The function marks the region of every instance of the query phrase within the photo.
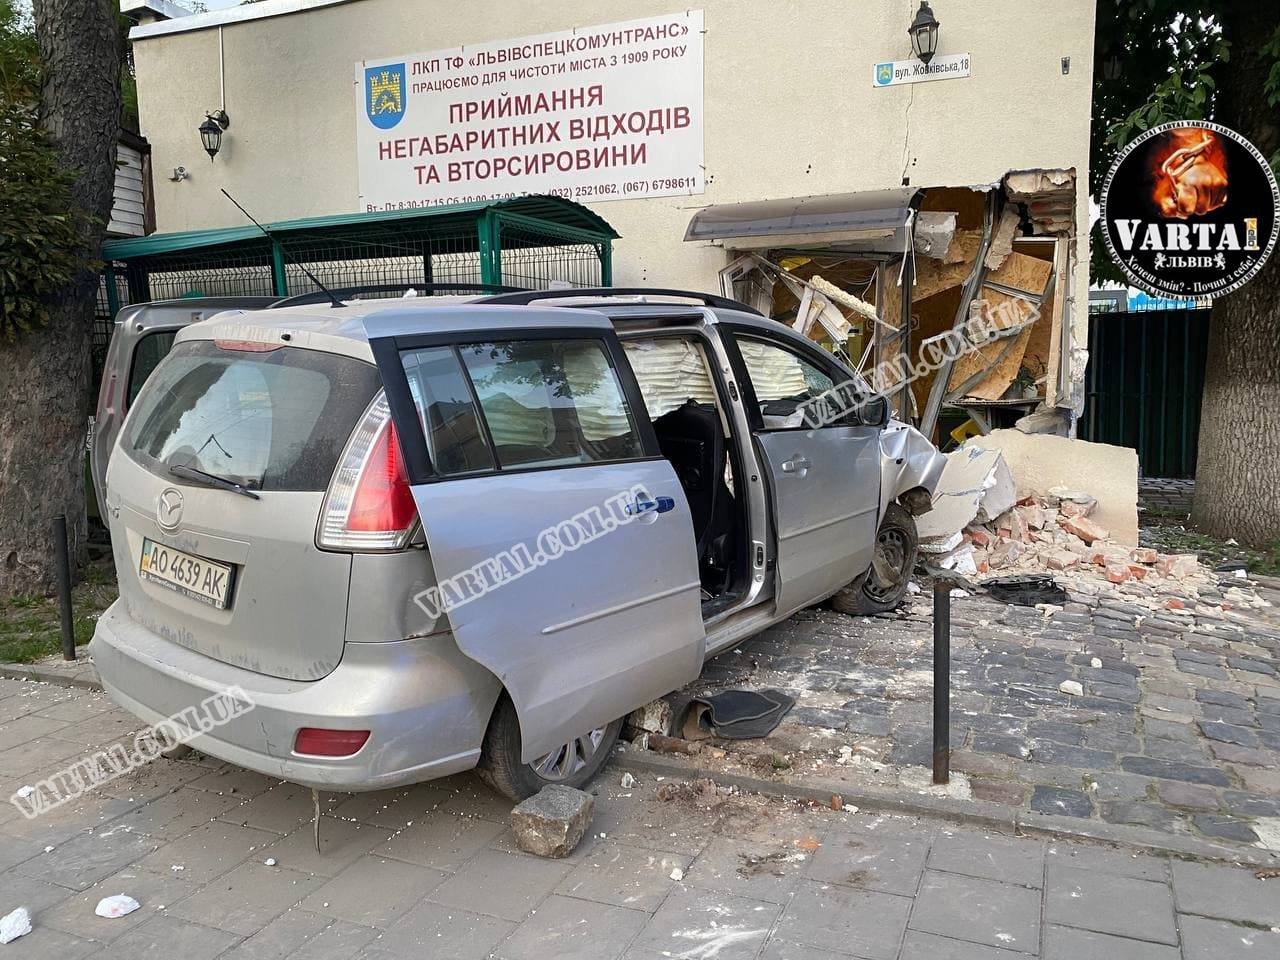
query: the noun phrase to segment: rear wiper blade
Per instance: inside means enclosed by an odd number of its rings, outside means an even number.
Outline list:
[[[262,499],[259,494],[240,483],[184,464],[169,465],[169,474],[186,479],[203,480],[213,485],[256,500]]]

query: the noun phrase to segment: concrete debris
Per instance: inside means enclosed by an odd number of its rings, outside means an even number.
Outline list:
[[[1061,492],[1082,493],[1097,503],[1086,515],[1110,533],[1109,539],[1130,548],[1138,546],[1137,484],[1138,466],[1137,454],[1133,449],[1048,435],[1029,435],[1013,429],[1004,429],[966,442],[965,447],[999,450],[1016,483],[1017,497],[1048,497],[1050,506],[1060,507],[1053,497],[1079,502],[1073,497],[1060,497]],[[950,529],[961,529],[961,524]]]
[[[1185,577],[1195,572],[1198,567],[1198,557],[1194,554],[1175,554],[1159,556],[1155,562],[1155,569],[1161,576],[1176,578]]]
[[[919,546],[921,553],[942,554],[948,553],[963,542],[964,536],[960,530],[949,536],[921,539]],[[920,518],[916,518],[918,523]]]
[[[1075,566],[1080,562],[1081,558],[1079,555],[1069,550],[1056,550],[1045,557],[1045,564],[1048,569],[1055,570],[1065,570]]]
[[[138,909],[140,905],[136,899],[124,894],[116,894],[101,899],[95,909],[95,914],[100,917],[112,919],[120,918]]]
[[[970,544],[963,544],[954,550],[939,558],[938,564],[941,568],[954,571],[963,576],[971,576],[977,573],[977,566],[974,557],[974,547]]]
[[[1019,217],[1015,209],[1006,207],[993,234],[991,244],[985,262],[986,269],[995,270],[1000,268],[1013,251],[1013,241],[1017,233],[1019,222]]]
[[[1062,501],[1058,508],[1065,516],[1073,518],[1084,518],[1089,516],[1093,512],[1096,507],[1096,502],[1090,498],[1089,502],[1082,502],[1071,500]]]
[[[558,784],[551,784],[513,808],[511,815],[512,828],[518,847],[525,852],[544,857],[561,858],[569,856],[585,834],[594,814],[594,796],[582,791]]]
[[[1050,495],[1022,497],[1012,508],[988,523],[971,522],[949,539],[934,541],[950,547],[932,561],[936,566],[969,576],[997,571],[1017,574],[1049,571],[1073,576],[1071,585],[1082,592],[1097,592],[1097,587],[1086,589],[1085,583],[1103,581],[1115,585],[1143,582],[1145,592],[1151,584],[1157,592],[1167,592],[1166,584],[1205,574],[1195,554],[1165,555],[1148,548],[1131,548],[1115,543],[1108,531],[1092,519],[1075,515],[1076,510],[1096,501],[1085,491],[1061,488]],[[1234,605],[1242,608],[1253,603],[1253,598],[1242,590]]]
[[[624,773],[620,781],[621,788],[626,789],[632,789],[636,783],[634,776],[630,773]]]
[[[1027,434],[1046,434],[1064,437],[1069,437],[1071,426],[1071,418],[1067,411],[1058,407],[1047,407],[1042,405],[1042,408],[1020,418],[1015,422],[1014,427],[1021,432]]]
[[[915,215],[914,248],[919,255],[941,260],[946,260],[956,232],[957,214],[953,212],[920,211]]]
[[[673,713],[671,703],[666,700],[660,699],[651,702],[632,712],[626,720],[629,725],[639,730],[652,733],[666,734],[671,731],[673,724]]]
[[[918,532],[926,553],[954,549],[954,543],[939,550],[930,548],[950,543],[952,536],[971,522],[986,523],[1011,509],[1016,501],[1016,483],[999,452],[966,446],[949,454],[933,500],[933,509],[917,519]]]
[[[1072,516],[1064,511],[1059,524],[1063,530],[1078,537],[1091,547],[1095,542],[1108,539],[1110,532],[1083,516]]]
[[[1065,680],[1060,683],[1058,690],[1063,693],[1073,696],[1083,696],[1084,692],[1082,685],[1079,681],[1071,680]]]
[[[1025,546],[1021,541],[1005,539],[995,546],[990,554],[987,562],[990,569],[1000,569],[1016,564],[1025,551]]]
[[[19,907],[0,919],[0,944],[7,944],[14,940],[31,932],[32,928],[28,910],[23,907]]]

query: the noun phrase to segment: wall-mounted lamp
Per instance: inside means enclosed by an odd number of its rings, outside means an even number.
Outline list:
[[[219,151],[223,132],[229,127],[230,120],[225,110],[220,110],[206,114],[206,120],[199,126],[198,131],[204,148],[209,155],[212,163],[214,158]]]
[[[936,51],[937,47],[939,23],[926,0],[921,0],[920,7],[908,30],[913,51],[918,59],[928,66]]]

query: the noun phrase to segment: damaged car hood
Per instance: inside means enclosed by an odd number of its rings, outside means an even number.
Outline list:
[[[890,504],[911,491],[922,490],[928,494],[928,503],[923,496],[910,497],[904,504],[913,515],[925,513],[930,507],[947,460],[924,434],[910,425],[892,418],[880,435],[881,461],[881,517]]]

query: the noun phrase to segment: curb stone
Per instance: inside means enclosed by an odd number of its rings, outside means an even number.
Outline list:
[[[1135,848],[1157,855],[1229,862],[1264,868],[1280,867],[1280,854],[1254,847],[1226,846],[1192,837],[1175,837],[1134,826],[1080,821],[1074,818],[1011,811],[1005,805],[983,800],[953,801],[945,798],[864,788],[854,792],[847,783],[833,783],[809,777],[807,785],[768,780],[710,769],[693,763],[629,749],[615,754],[607,767],[686,779],[708,778],[725,785],[761,795],[828,803],[832,795],[840,795],[845,804],[869,810],[943,819],[960,824],[989,827],[1015,833],[1117,844]],[[91,663],[87,663],[79,676],[36,665],[24,664],[0,664],[0,677],[36,681],[82,689],[103,690]]]
[[[866,788],[854,791],[849,784],[831,782],[809,777],[804,785],[714,770],[699,764],[627,749],[614,755],[609,767],[682,779],[710,778],[720,785],[734,786],[743,791],[781,798],[812,800],[825,806],[833,795],[839,795],[847,807],[948,820],[958,824],[992,828],[1019,835],[1034,835],[1066,840],[1084,840],[1122,845],[1160,856],[1228,862],[1271,869],[1280,866],[1280,855],[1257,847],[1227,846],[1192,837],[1176,837],[1139,827],[1078,820],[1074,818],[1013,811],[1001,804],[982,800],[954,801],[945,798]]]
[[[90,661],[77,661],[78,673],[74,674],[34,664],[0,663],[0,677],[11,679],[37,681],[61,686],[102,691],[102,685]]]

